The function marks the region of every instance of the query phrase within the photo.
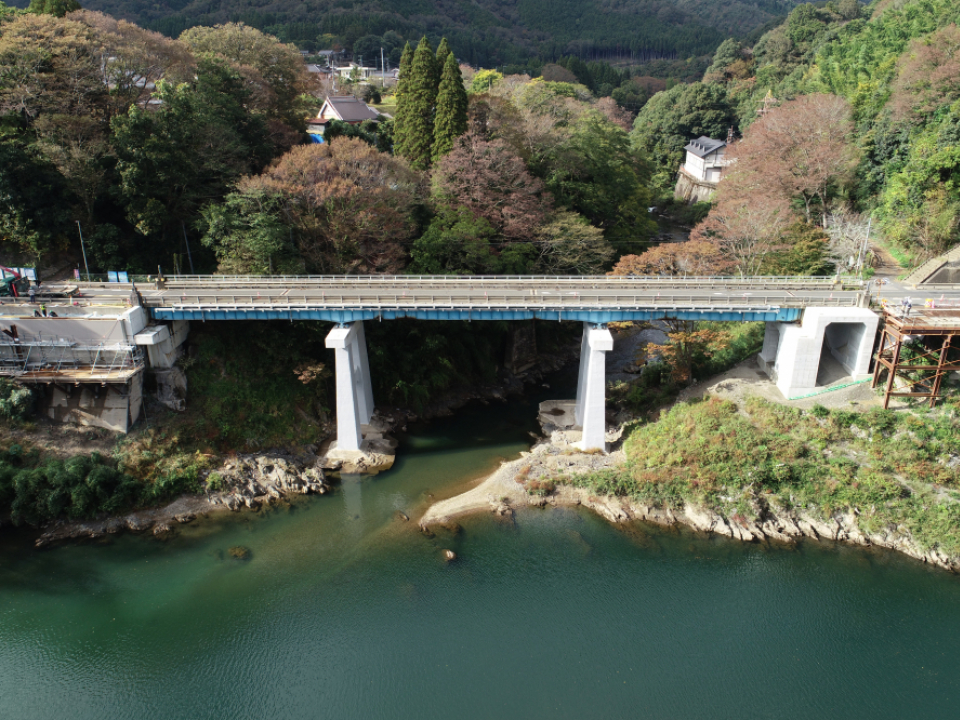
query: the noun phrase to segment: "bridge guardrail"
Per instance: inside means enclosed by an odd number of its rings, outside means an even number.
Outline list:
[[[859,305],[860,293],[850,293],[822,298],[794,297],[782,295],[759,295],[753,294],[714,296],[672,294],[668,295],[586,294],[542,294],[526,296],[488,295],[484,297],[457,297],[446,294],[403,295],[399,294],[329,294],[318,296],[275,295],[261,296],[234,294],[168,294],[163,297],[146,298],[145,304],[151,307],[239,308],[387,308],[410,309],[414,308],[447,309],[535,309],[564,307],[584,309],[591,308],[615,309],[645,307],[657,308],[672,307],[683,308],[764,307],[802,307],[810,305],[842,307]]]

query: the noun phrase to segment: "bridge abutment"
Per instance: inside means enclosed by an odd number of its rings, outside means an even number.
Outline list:
[[[868,309],[852,307],[807,307],[799,324],[767,322],[763,347],[759,357],[762,369],[768,374],[787,399],[810,393],[844,379],[858,381],[870,377],[870,363],[880,317]]]

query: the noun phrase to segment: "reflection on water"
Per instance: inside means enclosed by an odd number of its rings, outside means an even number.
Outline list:
[[[181,528],[171,541],[125,535],[102,543],[32,551],[25,536],[0,533],[0,718],[427,718],[438,717],[611,718],[768,717],[921,718],[954,716],[960,675],[960,585],[956,578],[892,554],[810,543],[791,548],[743,544],[639,525],[615,529],[586,511],[567,509],[521,511],[513,522],[483,514],[430,538],[418,533],[415,520],[428,504],[526,448],[537,398],[501,406],[479,407],[403,437],[396,469],[374,478],[347,478],[335,493],[256,513],[235,514]],[[251,549],[249,560],[237,560],[227,551],[237,544]],[[458,562],[444,563],[442,549],[457,551]]]

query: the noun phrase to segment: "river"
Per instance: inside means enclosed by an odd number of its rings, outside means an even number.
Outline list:
[[[464,519],[461,531],[428,538],[417,532],[415,520],[433,497],[444,497],[528,446],[537,397],[469,409],[404,436],[395,469],[378,477],[347,480],[334,493],[258,514],[232,514],[180,528],[173,540],[134,535],[34,552],[27,533],[0,532],[0,719],[399,718],[846,718],[942,718],[952,716],[960,699],[960,579],[891,553],[807,542],[795,548],[754,545],[643,526],[614,528],[585,510],[523,510],[510,522],[487,515]],[[251,549],[249,560],[236,560],[227,551],[238,544]],[[458,561],[443,562],[444,548],[456,550]]]

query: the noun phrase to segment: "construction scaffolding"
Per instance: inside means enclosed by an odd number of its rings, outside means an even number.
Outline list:
[[[954,340],[960,333],[960,310],[952,309],[919,308],[914,311],[884,307],[884,324],[877,353],[871,388],[876,388],[880,382],[883,371],[887,371],[883,407],[888,408],[891,397],[909,397],[929,399],[929,407],[934,407],[939,396],[943,380],[947,373],[960,370],[960,352],[955,352],[951,361],[951,351],[960,351]],[[929,348],[931,341],[926,338],[939,339],[938,347]],[[907,360],[903,357],[905,345],[909,347]],[[897,388],[897,378],[902,381]]]
[[[112,344],[84,345],[61,338],[56,340],[28,339],[21,340],[5,337],[0,343],[0,376],[14,377],[22,382],[35,383],[67,382],[74,383],[125,383],[143,369],[144,363],[142,353],[136,345],[117,343]]]

